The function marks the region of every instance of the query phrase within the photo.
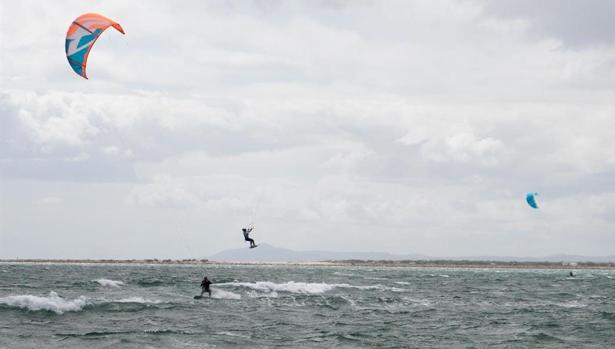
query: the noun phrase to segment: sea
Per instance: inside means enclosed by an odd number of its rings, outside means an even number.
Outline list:
[[[573,278],[567,270],[334,267],[328,266],[248,265],[48,264],[25,264],[0,262],[0,348],[386,348],[615,348],[615,271],[597,270],[576,270]],[[211,298],[194,299],[200,292],[200,280],[206,275],[213,281]]]

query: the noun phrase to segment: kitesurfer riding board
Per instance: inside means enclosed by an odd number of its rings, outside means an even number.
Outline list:
[[[203,298],[203,294],[207,292],[209,295],[210,298],[211,296],[211,288],[210,290],[211,281],[206,277],[208,276],[204,276],[204,278],[201,283],[201,285],[202,291],[200,295],[194,296],[194,299],[199,299]]]

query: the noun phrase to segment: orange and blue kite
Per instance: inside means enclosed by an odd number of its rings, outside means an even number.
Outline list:
[[[87,61],[91,48],[101,34],[110,26],[111,26],[123,34],[125,34],[121,25],[106,17],[95,13],[87,13],[76,18],[69,27],[66,37],[65,48],[68,61],[73,70],[79,75],[87,80],[86,71]]]

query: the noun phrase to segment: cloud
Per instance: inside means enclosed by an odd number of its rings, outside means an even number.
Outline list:
[[[126,36],[105,32],[92,52],[87,82],[71,72],[59,45],[72,18],[91,5],[75,2],[56,4],[25,2],[2,4],[0,86],[0,177],[11,189],[3,196],[5,244],[19,245],[19,232],[28,231],[43,239],[47,227],[67,241],[80,236],[92,220],[111,242],[130,233],[150,235],[151,246],[140,246],[142,254],[166,253],[179,229],[197,244],[207,242],[208,254],[234,245],[234,239],[220,232],[232,231],[255,215],[261,232],[272,243],[296,248],[371,249],[439,254],[476,254],[477,241],[484,242],[484,253],[537,254],[568,252],[576,248],[563,239],[588,230],[595,239],[583,246],[584,253],[604,253],[607,237],[615,160],[613,78],[615,55],[608,33],[589,35],[606,23],[599,19],[591,30],[574,33],[564,27],[577,4],[565,2],[559,10],[550,2],[538,4],[476,1],[319,3],[311,2],[184,2],[180,4],[101,2],[99,11],[123,24]],[[528,212],[522,195],[531,189],[549,198],[542,215]],[[40,223],[17,219],[35,205]],[[63,197],[56,205],[36,205],[43,197]],[[107,253],[131,253],[112,242]],[[583,10],[608,12],[611,5],[597,5]],[[64,207],[76,223],[52,210]],[[574,20],[589,28],[591,23],[583,15]],[[80,242],[99,246],[90,235]]]
[[[466,162],[475,159],[479,159],[480,163],[487,165],[496,165],[498,160],[498,152],[500,152],[503,146],[501,141],[489,137],[478,139],[475,135],[467,133],[462,133],[447,137],[441,140],[432,140],[422,146],[421,151],[422,155],[431,160],[438,162],[451,161]]]
[[[505,18],[511,18],[527,21],[530,29],[540,35],[555,37],[560,40],[566,45],[576,48],[598,45],[615,46],[615,25],[612,20],[615,15],[615,7],[613,3],[597,0],[583,1],[567,0],[563,1],[553,0],[547,0],[539,2],[524,0],[505,0],[501,1],[485,1],[485,13]]]

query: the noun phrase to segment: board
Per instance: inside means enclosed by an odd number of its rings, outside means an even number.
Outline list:
[[[202,299],[203,297],[199,295],[195,296],[194,295],[194,299]]]
[[[254,248],[258,247],[258,245],[253,245],[255,246],[250,246],[251,249]]]

